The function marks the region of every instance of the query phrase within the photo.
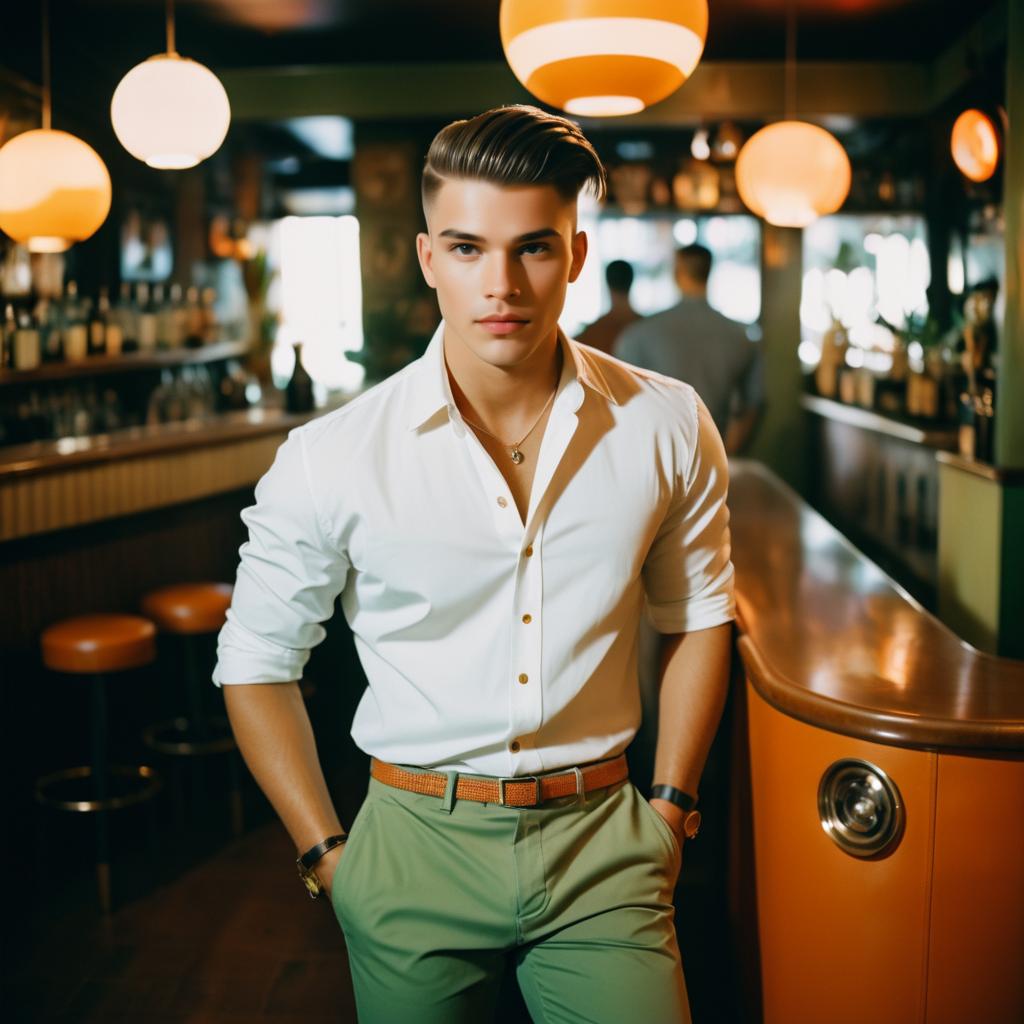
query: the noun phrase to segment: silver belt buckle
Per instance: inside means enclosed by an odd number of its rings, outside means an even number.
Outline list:
[[[539,806],[542,802],[542,796],[541,781],[539,777],[533,776],[525,776],[523,777],[500,777],[497,779],[499,795],[499,805],[504,806],[511,806],[505,803],[505,787],[507,783],[526,782],[533,782],[535,786],[535,802],[534,806]],[[514,805],[517,806],[531,806],[529,805]]]

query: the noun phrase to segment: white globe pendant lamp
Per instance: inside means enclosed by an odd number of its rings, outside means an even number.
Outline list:
[[[44,0],[42,11],[43,59],[42,128],[17,134],[0,148],[0,230],[33,252],[42,253],[63,252],[75,243],[87,239],[104,223],[111,205],[112,189],[108,170],[96,151],[81,139],[67,132],[51,129],[52,109],[51,102],[48,3]]]
[[[208,67],[175,52],[173,0],[167,0],[167,52],[152,57],[131,69],[118,84],[111,101],[111,118],[115,134],[128,152],[151,167],[162,169],[185,169],[196,165],[217,151],[223,142],[230,123],[230,103],[222,83]]]
[[[741,199],[750,210],[774,226],[800,228],[808,226],[819,217],[838,211],[849,193],[852,177],[851,165],[845,149],[833,135],[820,126],[798,120],[791,116],[795,101],[795,69],[796,23],[794,0],[789,0],[787,15],[787,49],[785,71],[785,93],[786,119],[767,125],[751,136],[741,149],[736,162],[736,186]]]
[[[636,113],[672,94],[687,80],[700,60],[706,40],[708,17],[707,0],[501,0],[500,28],[505,57],[517,78],[534,96],[551,106],[577,116],[619,116]]]

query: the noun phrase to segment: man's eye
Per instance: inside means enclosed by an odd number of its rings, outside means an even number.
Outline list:
[[[521,252],[527,255],[538,254],[549,250],[549,246],[545,243],[531,243],[522,247]]]
[[[451,247],[451,250],[456,252],[460,255],[471,255],[475,252],[476,248],[475,246],[469,243],[458,243]]]

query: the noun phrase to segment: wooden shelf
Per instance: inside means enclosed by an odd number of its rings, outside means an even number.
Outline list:
[[[923,421],[902,420],[880,413],[811,394],[802,394],[799,403],[806,410],[820,416],[908,442],[940,450],[954,450],[957,446],[957,428]]]
[[[181,348],[131,353],[115,356],[93,356],[77,361],[62,361],[43,365],[33,370],[0,370],[0,387],[23,386],[52,381],[101,376],[111,374],[142,371],[208,363],[243,356],[250,351],[249,341],[223,341],[196,348]]]

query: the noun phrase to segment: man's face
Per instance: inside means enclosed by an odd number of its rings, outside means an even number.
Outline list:
[[[567,285],[580,275],[587,249],[586,234],[576,231],[576,201],[566,201],[553,186],[504,186],[473,179],[450,179],[444,182],[427,211],[428,232],[417,235],[417,251],[426,282],[435,289],[450,343],[461,343],[477,358],[497,368],[520,366],[552,339],[564,304]]]

